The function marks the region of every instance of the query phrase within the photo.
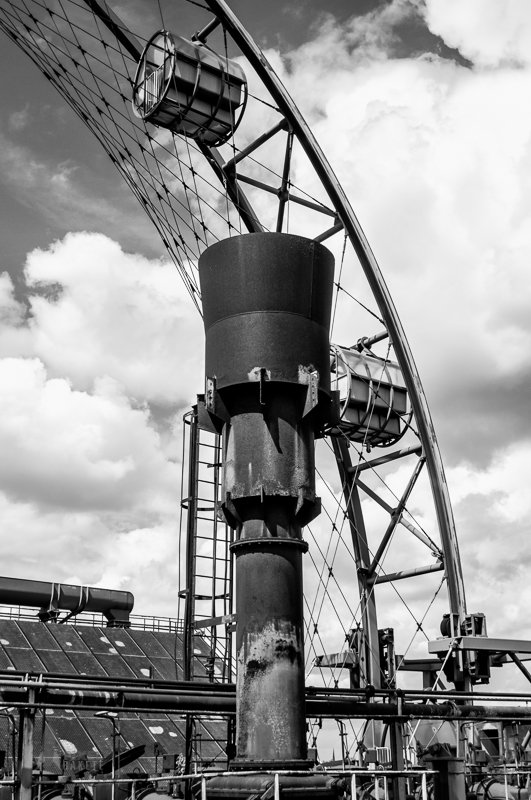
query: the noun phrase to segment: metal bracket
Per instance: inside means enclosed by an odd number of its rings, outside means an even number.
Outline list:
[[[255,382],[259,382],[259,402],[261,406],[266,405],[265,394],[265,382],[271,381],[271,371],[263,367],[254,367],[248,374],[249,381]]]
[[[319,391],[319,372],[312,367],[311,365],[307,367],[299,364],[299,384],[307,384],[307,394],[303,413],[303,417],[310,413],[318,404],[319,400],[318,389]]]
[[[215,406],[216,384],[216,377],[206,377],[205,390],[205,405],[207,410],[212,413],[215,413]]]

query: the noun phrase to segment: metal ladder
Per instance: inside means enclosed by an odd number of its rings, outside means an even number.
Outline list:
[[[199,410],[195,407],[184,416],[184,446],[182,491],[183,527],[186,531],[185,586],[178,594],[184,601],[183,670],[185,681],[232,682],[235,676],[232,648],[233,617],[232,612],[232,560],[230,550],[232,531],[218,515],[221,496],[221,436],[201,426]],[[218,719],[187,715],[186,724],[186,772],[208,768],[225,768],[227,761],[227,744],[233,740],[233,725]],[[184,475],[184,466],[186,459],[188,467],[187,481]]]

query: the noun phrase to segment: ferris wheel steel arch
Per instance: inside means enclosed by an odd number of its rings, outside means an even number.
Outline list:
[[[407,388],[430,481],[438,525],[448,596],[448,605],[452,622],[465,620],[466,612],[465,593],[454,519],[443,465],[426,398],[410,347],[391,296],[377,261],[351,205],[343,189],[310,128],[286,89],[261,51],[240,21],[223,0],[204,0],[215,18],[196,37],[203,42],[219,24],[227,31],[255,71],[277,106],[284,122],[276,128],[287,130],[300,144],[329,198],[334,211],[334,226],[315,239],[321,241],[342,229],[351,242],[386,327]],[[263,231],[263,226],[242,188],[235,170],[227,167],[217,150],[198,141],[197,146],[212,168],[249,232]],[[111,11],[96,0],[82,0],[98,17],[133,58],[138,60],[141,54],[141,45]],[[358,511],[346,501],[351,524],[359,533],[363,528],[358,502]],[[335,442],[334,447],[338,464],[345,457],[340,444]],[[372,605],[372,610],[365,611],[370,617],[374,609],[374,599],[370,591],[367,606]],[[350,497],[357,492],[357,486],[350,486]],[[374,620],[369,626],[376,633]],[[269,132],[260,138],[269,137],[273,133]]]
[[[247,57],[285,117],[315,170],[357,255],[386,326],[398,359],[409,395],[425,457],[433,495],[441,539],[448,592],[450,613],[456,614],[461,622],[466,614],[466,601],[455,524],[443,464],[427,401],[413,356],[401,322],[378,263],[361,226],[341,185],[305,119],[262,52],[236,16],[223,0],[205,0],[212,12],[230,32],[243,54]]]
[[[219,24],[226,28],[265,85],[306,154],[330,199],[338,218],[353,246],[386,326],[404,377],[422,445],[434,501],[441,540],[450,611],[462,622],[466,614],[466,600],[455,523],[441,455],[426,397],[413,355],[399,316],[380,268],[359,221],[338,179],[305,119],[259,47],[237,17],[223,0],[204,0],[215,16],[204,35]],[[200,149],[227,190],[249,232],[256,232],[263,229],[254,210],[242,190],[223,169],[222,161],[213,147],[199,143]],[[122,42],[134,57],[139,58],[140,50],[95,0],[84,0],[102,19],[108,26],[120,35]]]

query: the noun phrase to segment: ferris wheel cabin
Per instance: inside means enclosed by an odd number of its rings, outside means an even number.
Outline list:
[[[332,386],[339,394],[340,418],[338,430],[351,441],[363,444],[368,447],[377,446],[385,447],[393,444],[400,439],[407,427],[407,421],[410,413],[407,392],[400,366],[395,362],[375,355],[362,349],[332,346]]]
[[[246,81],[243,71],[237,63],[221,56],[203,45],[186,39],[166,31],[159,31],[150,39],[141,56],[134,81],[133,96],[133,112],[145,121],[213,146],[221,145],[236,129],[245,105]]]

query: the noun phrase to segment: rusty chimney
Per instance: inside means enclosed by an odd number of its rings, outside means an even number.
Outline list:
[[[315,493],[314,440],[330,413],[329,331],[334,267],[333,255],[321,244],[298,236],[276,233],[258,233],[234,237],[215,244],[205,251],[199,261],[206,339],[206,409],[223,425],[224,496],[223,511],[228,524],[235,529],[237,692],[237,753],[233,769],[303,769],[308,768],[305,727],[302,568],[302,555],[307,549],[301,529],[319,514],[321,504]]]

